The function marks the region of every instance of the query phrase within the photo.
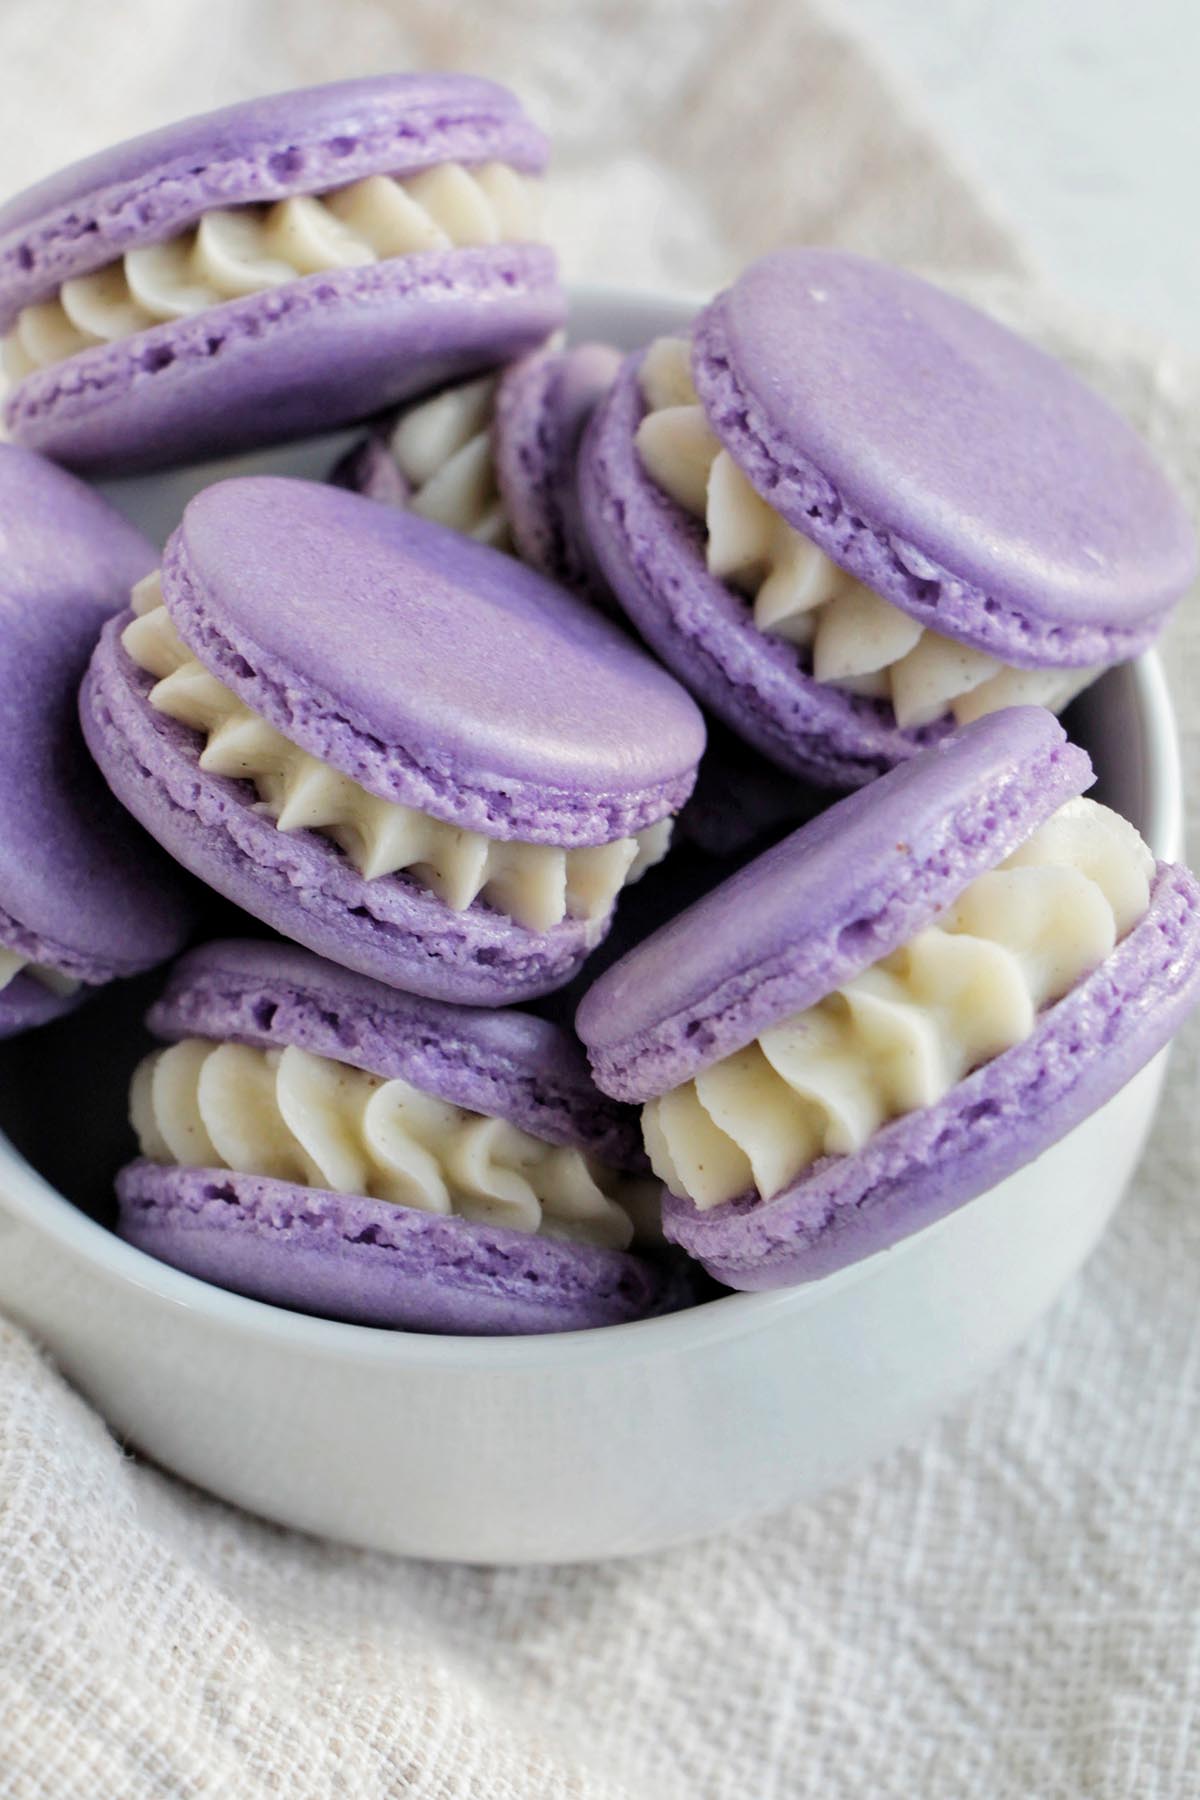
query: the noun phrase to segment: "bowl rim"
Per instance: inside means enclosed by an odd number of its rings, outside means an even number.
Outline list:
[[[127,1243],[57,1191],[0,1132],[0,1247],[11,1214],[114,1282],[189,1314],[208,1326],[312,1356],[458,1371],[564,1367],[689,1351],[738,1338],[822,1303],[846,1288],[877,1277],[916,1242],[952,1222],[953,1214],[879,1255],[868,1257],[809,1285],[764,1292],[727,1294],[697,1307],[657,1317],[586,1330],[504,1337],[424,1334],[331,1320],[297,1312],[216,1287],[156,1259]],[[1150,650],[1128,665],[1145,757],[1145,840],[1157,859],[1170,861],[1182,854],[1182,777],[1175,714],[1158,652]],[[703,303],[703,299],[589,283],[570,288],[571,315],[635,311],[657,320],[656,329],[678,329]]]
[[[477,1369],[533,1370],[684,1352],[735,1339],[820,1304],[847,1287],[872,1278],[919,1239],[951,1222],[954,1214],[897,1245],[884,1256],[871,1256],[812,1284],[766,1292],[729,1294],[681,1312],[588,1330],[505,1337],[424,1334],[326,1319],[279,1307],[211,1285],[135,1249],[60,1193],[0,1134],[0,1243],[8,1223],[5,1210],[111,1280],[192,1316],[211,1327],[314,1356],[461,1372]],[[1161,661],[1152,649],[1129,665],[1146,762],[1146,841],[1158,860],[1177,859],[1182,847],[1182,779],[1174,711]]]

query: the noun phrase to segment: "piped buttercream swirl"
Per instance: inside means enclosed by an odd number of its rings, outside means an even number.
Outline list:
[[[786,639],[811,653],[813,678],[853,694],[890,702],[900,726],[915,729],[951,714],[961,724],[1011,704],[1040,704],[1059,711],[1100,673],[1096,668],[1017,669],[969,646],[930,631],[834,563],[810,539],[786,522],[758,493],[712,430],[691,381],[688,342],[666,337],[653,342],[641,365],[640,381],[647,408],[636,435],[637,451],[651,479],[706,528],[706,560],[710,573],[753,600],[753,621],[760,631]]]
[[[651,1222],[660,1190],[657,1183],[621,1174],[576,1148],[550,1144],[499,1118],[478,1114],[436,1098],[401,1079],[386,1080],[291,1045],[279,1051],[191,1038],[150,1054],[134,1072],[130,1114],[144,1157],[163,1164],[229,1169],[344,1194],[364,1195],[401,1206],[619,1249],[627,1248],[635,1236],[635,1220]]]
[[[704,1210],[748,1192],[770,1199],[822,1156],[852,1154],[887,1120],[933,1104],[974,1069],[1032,1034],[1040,1009],[1059,999],[1101,962],[1147,910],[1154,860],[1132,825],[1097,802],[1075,798],[1060,809],[997,869],[977,877],[936,923],[817,1003],[802,1010],[643,1108],[643,1131],[653,1168],[671,1190]]]
[[[4,369],[12,381],[98,345],[123,339],[172,319],[190,316],[229,301],[322,272],[447,248],[533,241],[540,237],[540,181],[501,162],[472,166],[446,162],[403,179],[377,174],[325,194],[292,196],[268,205],[253,204],[209,211],[186,231],[159,244],[138,246],[93,273],[68,280],[50,298],[24,307],[3,343]]]
[[[512,549],[509,527],[497,481],[492,442],[492,428],[499,376],[486,376],[448,388],[405,409],[390,433],[388,449],[408,489],[407,508],[412,511],[506,552]]]
[[[207,737],[198,764],[205,772],[254,783],[260,806],[282,831],[314,830],[332,839],[369,881],[402,872],[427,887],[456,912],[482,900],[529,930],[544,932],[568,918],[596,924],[607,918],[621,889],[666,855],[673,822],[664,819],[635,835],[592,847],[571,848],[491,838],[371,793],[349,777],[294,744],[242,701],[198,660],[180,638],[164,605],[157,571],[140,582],[132,595],[135,616],[122,633],[123,646],[135,664],[157,678],[148,699],[152,708]]]

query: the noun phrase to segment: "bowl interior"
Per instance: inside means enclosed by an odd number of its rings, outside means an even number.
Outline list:
[[[136,1150],[126,1116],[129,1074],[151,1042],[140,1020],[162,980],[159,973],[111,986],[73,1016],[0,1045],[0,1133],[0,1185],[26,1206],[37,1205],[37,1186],[27,1181],[30,1168],[78,1210],[58,1209],[51,1227],[61,1237],[77,1236],[84,1255],[99,1236],[83,1220],[109,1226],[113,1218],[112,1175]],[[1094,795],[1133,821],[1158,857],[1173,858],[1180,849],[1180,786],[1173,718],[1160,666],[1153,655],[1111,672],[1076,702],[1065,717],[1069,733],[1091,753],[1098,777]],[[167,474],[107,483],[106,494],[147,532],[162,542],[173,528],[187,499],[205,485],[233,473],[264,471],[322,477],[354,434],[340,433],[285,449]],[[586,289],[573,298],[571,336],[578,341],[600,338],[630,349],[685,323],[692,309],[684,302]],[[258,935],[263,928],[214,898],[204,935]],[[143,1265],[137,1278],[146,1286],[161,1280],[175,1287],[181,1277],[122,1245],[120,1251]],[[671,910],[668,868],[648,885],[647,902],[661,915]],[[706,1311],[770,1305],[770,1295],[738,1295],[709,1302]],[[673,1328],[671,1320],[614,1328],[604,1334]],[[220,1302],[262,1312],[257,1303],[223,1295]],[[208,1289],[183,1277],[200,1306]],[[400,1339],[404,1334],[368,1333],[364,1327],[342,1327],[343,1331]]]

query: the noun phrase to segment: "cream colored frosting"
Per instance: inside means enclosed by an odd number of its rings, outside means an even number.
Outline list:
[[[935,1103],[969,1072],[1031,1035],[1040,1009],[1060,998],[1108,956],[1114,945],[1147,911],[1154,861],[1134,828],[1120,816],[1088,799],[1068,801],[997,869],[979,876],[933,925],[817,1003],[794,1015],[643,1109],[644,1138],[653,1167],[672,1191],[706,1209],[745,1192],[775,1195],[821,1155],[850,1155],[889,1119]]]
[[[82,984],[77,980],[48,965],[31,962],[10,949],[0,947],[0,992],[8,987],[19,974],[24,973],[41,983],[53,993],[62,997],[69,997],[77,993]]]
[[[452,387],[407,409],[398,420],[389,440],[390,453],[412,490],[407,509],[505,551],[511,548],[509,528],[496,478],[491,433],[499,377],[487,376]]]
[[[94,273],[66,281],[52,298],[23,308],[3,345],[4,369],[12,381],[101,343],[122,339],[167,320],[189,316],[231,300],[325,271],[454,247],[535,240],[540,236],[540,182],[500,162],[470,167],[448,162],[404,179],[375,175],[322,195],[293,196],[268,205],[247,205],[208,212],[190,229],[162,243],[134,248]]]
[[[635,1220],[657,1206],[658,1184],[620,1174],[576,1148],[552,1145],[501,1119],[480,1115],[431,1096],[401,1079],[386,1080],[291,1045],[281,1051],[191,1038],[149,1055],[136,1070],[131,1088],[131,1118],[145,1156],[159,1163],[234,1170],[341,1193],[372,1197],[406,1207],[624,1250],[635,1237]]]
[[[1012,704],[1033,703],[1059,710],[1097,676],[1098,669],[1016,669],[987,654],[930,631],[835,564],[814,543],[783,520],[756,491],[710,428],[691,381],[687,341],[666,337],[653,343],[642,364],[641,385],[648,408],[635,437],[640,457],[652,480],[707,527],[707,563],[711,574],[752,597],[755,626],[811,650],[814,679],[860,695],[890,700],[901,727],[917,727],[952,713],[959,724]]]
[[[404,870],[458,912],[479,898],[533,931],[546,931],[567,917],[596,923],[606,918],[620,891],[666,855],[672,822],[665,819],[638,834],[595,847],[571,848],[496,839],[446,823],[423,812],[371,794],[347,776],[299,748],[245,704],[201,664],[178,636],[163,602],[158,572],[140,582],[132,595],[135,615],[121,639],[133,662],[158,678],[148,697],[153,708],[208,737],[198,764],[207,772],[254,782],[263,809],[283,832],[310,828],[331,837],[369,881]]]

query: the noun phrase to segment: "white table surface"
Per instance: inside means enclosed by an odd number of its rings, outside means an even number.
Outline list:
[[[1200,213],[1195,196],[1200,175],[1200,4],[1195,0],[931,0],[831,0],[875,35],[881,55],[918,94],[928,116],[1025,236],[1043,271],[1082,300],[1175,336],[1200,352]]]

